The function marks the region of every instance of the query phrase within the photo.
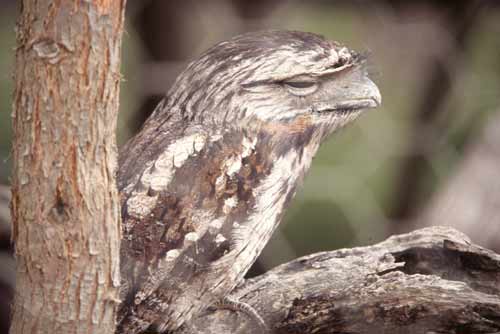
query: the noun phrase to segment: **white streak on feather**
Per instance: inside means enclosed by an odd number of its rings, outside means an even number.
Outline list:
[[[184,247],[187,247],[193,244],[199,239],[199,235],[195,232],[189,232],[191,233],[187,233],[184,238]]]
[[[219,134],[215,135],[212,135],[209,139],[211,143],[214,142],[218,141],[223,138],[223,136]]]
[[[241,156],[243,158],[250,156],[250,155],[255,149],[255,147],[257,143],[257,137],[256,135],[252,141],[251,141],[246,137],[244,137],[242,142],[243,150]]]
[[[255,148],[257,141],[257,137],[254,137],[253,140],[250,140],[245,136],[242,141],[242,152],[238,155],[232,156],[227,159],[225,163],[226,174],[231,177],[238,173],[243,165],[243,159],[251,155]]]
[[[213,235],[214,235],[219,232],[219,231],[222,227],[225,220],[225,217],[224,217],[213,220],[209,223],[208,228],[208,232]]]
[[[218,176],[215,182],[215,192],[218,193],[222,192],[224,190],[225,184],[225,173],[222,173],[222,174]]]
[[[147,194],[139,193],[133,193],[127,201],[127,213],[132,216],[136,218],[141,219],[145,218],[153,210],[156,205],[157,201],[157,196],[148,196]]]
[[[225,241],[227,240],[222,234],[218,234],[215,239],[215,243],[218,245],[219,245]]]
[[[226,174],[231,177],[232,176],[238,172],[241,169],[242,165],[241,156],[233,156],[227,160],[225,164],[226,170]]]
[[[231,196],[233,197],[227,198],[224,202],[223,211],[225,214],[229,214],[233,208],[237,206],[238,202],[238,200],[236,196]]]
[[[176,169],[181,167],[190,157],[201,151],[206,143],[206,136],[197,133],[178,140],[169,145],[166,149],[156,160],[153,165],[146,169],[145,173],[141,177],[140,181],[145,187],[149,187],[156,191],[160,191],[166,189],[168,185],[171,181]]]
[[[171,249],[166,253],[165,260],[168,262],[173,260],[179,256],[180,255],[180,251],[177,249]]]

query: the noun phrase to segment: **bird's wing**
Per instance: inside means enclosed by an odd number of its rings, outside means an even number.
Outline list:
[[[160,127],[155,129],[151,124],[147,124],[128,147],[122,150],[120,160],[121,166],[118,181],[121,195],[123,228],[121,251],[123,290],[121,296],[124,302],[118,319],[130,316],[131,305],[141,306],[142,302],[168,277],[187,282],[199,271],[228,252],[231,245],[231,226],[234,221],[244,221],[249,209],[253,204],[252,189],[266,174],[266,160],[241,130],[222,133],[213,133],[205,131],[200,127],[183,128],[170,125],[171,130],[165,131]],[[158,316],[159,311],[148,306],[149,310]]]

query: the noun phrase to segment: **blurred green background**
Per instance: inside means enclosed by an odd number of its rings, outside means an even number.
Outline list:
[[[246,31],[266,29],[289,29],[315,32],[361,51],[370,51],[370,75],[379,86],[383,99],[382,107],[368,112],[355,124],[335,135],[320,149],[311,170],[279,229],[253,269],[251,275],[302,255],[318,251],[369,244],[381,240],[391,234],[408,231],[418,225],[415,221],[450,179],[466,157],[468,147],[481,136],[484,128],[498,114],[500,102],[500,11],[496,1],[297,1],[285,0],[253,1],[129,0],[123,51],[123,77],[118,135],[119,145],[123,144],[139,127],[188,61],[216,42]],[[12,77],[14,63],[16,2],[3,0],[0,5],[0,183],[8,185],[11,165],[11,113]],[[488,247],[500,250],[500,236],[482,242]],[[498,220],[473,222],[471,230],[481,230],[480,224],[500,224]],[[442,224],[454,224],[443,216]]]

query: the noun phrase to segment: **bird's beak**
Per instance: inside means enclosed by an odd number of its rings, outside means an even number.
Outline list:
[[[372,80],[365,76],[363,82],[359,86],[359,98],[354,98],[353,101],[355,105],[357,100],[359,102],[358,104],[360,108],[375,108],[381,105],[381,94],[376,84]]]
[[[331,87],[332,97],[329,101],[315,103],[314,107],[314,111],[319,112],[346,111],[353,111],[363,109],[380,107],[381,101],[381,94],[376,84],[365,75],[356,77],[348,76],[341,80],[336,82],[335,87]]]

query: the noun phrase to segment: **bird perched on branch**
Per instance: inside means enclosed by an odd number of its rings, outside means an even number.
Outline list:
[[[381,101],[379,90],[366,74],[363,57],[349,49],[315,34],[293,31],[268,31],[245,34],[218,44],[189,64],[140,131],[121,151],[118,183],[122,198],[123,236],[121,245],[122,303],[119,312],[118,332],[126,334],[140,333],[148,329],[159,332],[172,331],[188,323],[191,318],[224,298],[239,284],[264,247],[278,224],[320,145],[332,132],[357,118],[363,109],[377,107]]]

